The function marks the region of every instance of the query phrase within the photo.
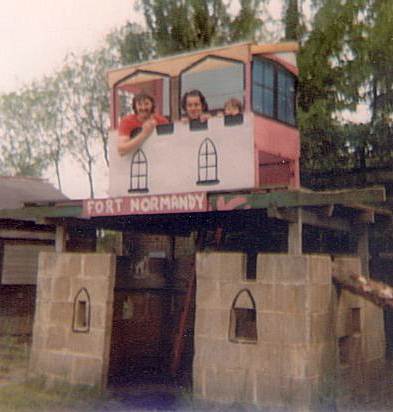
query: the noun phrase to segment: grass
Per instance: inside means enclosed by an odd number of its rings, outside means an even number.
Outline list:
[[[94,388],[79,386],[80,387],[71,386],[65,383],[58,384],[52,387],[48,388],[43,379],[35,379],[22,384],[10,384],[0,387],[0,412],[57,412],[90,411],[97,410],[102,402],[108,401]]]

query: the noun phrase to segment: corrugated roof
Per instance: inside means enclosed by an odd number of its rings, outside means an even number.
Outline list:
[[[68,198],[45,179],[30,177],[23,177],[25,176],[16,177],[0,176],[0,209],[12,209],[21,208],[26,203],[32,203],[51,202],[68,200]]]

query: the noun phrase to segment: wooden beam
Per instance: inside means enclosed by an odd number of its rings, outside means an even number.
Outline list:
[[[338,217],[329,217],[324,215],[325,211],[319,212],[302,209],[302,223],[308,225],[321,228],[339,231],[350,232],[352,231],[352,226],[349,220],[344,218]],[[268,208],[268,217],[287,221],[291,223],[295,223],[298,220],[296,208]]]
[[[375,212],[372,210],[365,210],[361,212],[360,212],[356,219],[357,222],[362,223],[370,224],[371,223],[375,223]]]
[[[367,224],[360,224],[355,227],[355,231],[357,235],[357,253],[361,261],[361,273],[365,276],[369,277],[369,263],[370,259],[369,248],[369,237],[368,228]]]
[[[56,225],[56,230],[55,249],[56,253],[61,253],[66,251],[66,247],[67,233],[66,229],[64,225],[58,225],[57,227]]]
[[[26,239],[49,240],[55,240],[55,233],[53,232],[47,232],[36,230],[26,231],[28,230],[16,230],[0,229],[0,238],[9,239]]]
[[[296,211],[296,221],[288,223],[288,254],[295,255],[301,255],[302,253],[302,209],[298,208]]]
[[[339,204],[350,207],[351,203],[365,203],[382,202],[386,200],[385,187],[374,188],[317,192],[300,190],[298,191],[280,191],[264,193],[238,194],[229,193],[227,194],[210,194],[208,199],[211,209],[219,211],[229,210],[256,209],[261,208],[278,207],[325,206]]]

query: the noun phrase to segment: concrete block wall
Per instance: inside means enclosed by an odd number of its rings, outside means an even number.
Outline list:
[[[385,338],[383,314],[383,309],[362,298],[344,290],[339,290],[336,299],[336,333],[338,349],[338,357],[337,361],[338,369],[338,387],[343,398],[350,397],[354,393],[366,396],[380,380],[380,375],[385,359]],[[355,257],[344,256],[335,258],[333,263],[336,271],[344,273],[354,273],[361,274],[361,264],[359,259]]]
[[[306,410],[316,404],[328,402],[354,394],[361,395],[376,382],[384,361],[384,330],[382,309],[362,298],[336,288],[332,283],[332,262],[329,255],[308,255],[258,254],[256,280],[245,280],[245,255],[241,253],[210,252],[197,254],[196,264],[197,276],[194,373],[194,395],[201,398],[228,403],[243,402],[266,407],[289,407],[293,410]],[[231,339],[231,309],[235,298],[242,289],[248,289],[255,302],[257,330],[257,340],[252,342]],[[356,257],[339,257],[334,260],[335,269],[360,273],[360,260]],[[251,306],[245,300],[242,304],[246,308]]]
[[[194,395],[201,398],[228,403],[242,402],[271,407],[284,407],[289,405],[300,409],[314,401],[313,397],[319,392],[322,378],[335,363],[336,353],[331,306],[332,302],[331,261],[329,256],[295,256],[280,254],[259,254],[257,264],[257,275],[255,280],[245,280],[245,255],[241,253],[212,252],[198,254],[196,259],[197,281],[195,335],[194,380]],[[232,342],[229,338],[231,308],[236,295],[243,289],[247,289],[254,299],[256,308],[257,342]]]
[[[107,380],[112,323],[113,305],[113,294],[115,274],[115,256],[107,254],[60,253],[41,253],[39,259],[35,318],[34,322],[32,347],[29,368],[29,376],[44,376],[50,382],[65,381],[71,384],[83,384],[105,388]],[[75,328],[75,300],[81,290],[84,295],[88,296],[90,301],[87,307],[91,322],[80,328]]]

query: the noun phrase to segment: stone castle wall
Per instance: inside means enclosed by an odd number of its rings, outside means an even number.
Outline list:
[[[105,388],[108,370],[113,307],[113,295],[115,272],[115,256],[107,254],[57,253],[40,253],[39,262],[35,317],[29,371],[30,376],[44,376],[49,382],[64,381],[74,384],[83,384]]]

